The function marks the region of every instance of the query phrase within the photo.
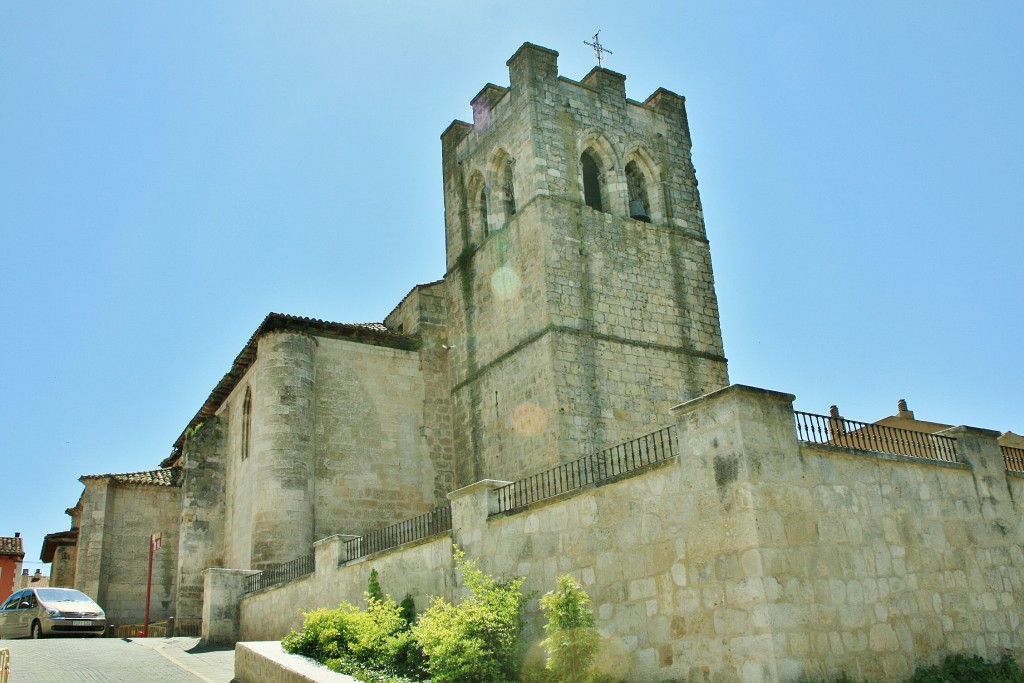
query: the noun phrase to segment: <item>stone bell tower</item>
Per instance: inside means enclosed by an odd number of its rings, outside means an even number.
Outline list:
[[[509,61],[510,88],[487,84],[472,101],[473,124],[455,121],[442,135],[446,233],[450,371],[455,428],[456,475],[460,486],[482,478],[517,479],[666,425],[669,407],[729,384],[709,251],[690,153],[691,145],[683,98],[661,88],[642,103],[626,99],[623,75],[597,67],[578,83],[558,75],[555,51],[525,43]]]

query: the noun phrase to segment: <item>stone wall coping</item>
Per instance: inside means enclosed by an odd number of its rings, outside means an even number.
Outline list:
[[[795,399],[795,395],[741,384],[734,384],[682,403],[670,409],[670,414],[675,417],[680,417],[704,407],[709,404],[732,398],[736,395],[744,395],[779,402],[792,403]]]
[[[901,463],[909,463],[942,468],[970,471],[970,467],[962,462],[951,462],[927,458],[896,454],[839,446],[832,444],[824,444],[804,441],[800,441],[800,450],[820,450],[830,454],[841,454],[859,458],[867,458],[867,457]]]
[[[507,60],[506,65],[508,66],[519,57],[521,53],[525,54],[526,52],[533,51],[549,56],[558,57],[559,53],[555,50],[528,42],[524,42],[511,57]]]
[[[202,570],[202,575],[211,574],[233,575],[248,576],[261,573],[262,570],[244,569],[236,569],[212,567]]]
[[[313,548],[333,542],[342,541],[350,541],[361,537],[355,534],[335,534],[313,542]]]
[[[993,430],[963,425],[959,425],[935,433],[938,435],[954,437],[961,436],[969,436],[982,437],[996,439],[1001,436],[1001,432]]]
[[[308,658],[283,651],[280,641],[237,642],[235,649],[235,680],[241,683],[256,683],[267,680],[277,681],[281,683],[359,683],[356,678],[335,672]]]
[[[648,474],[659,469],[675,465],[679,462],[679,456],[675,455],[669,458],[642,466],[636,469],[614,475],[596,482],[590,482],[578,488],[573,489],[501,512],[493,512],[488,515],[488,521],[494,518],[507,517],[532,512],[547,506],[561,503],[570,498],[595,491],[606,486],[611,486],[638,477]]]
[[[490,491],[512,484],[513,482],[498,480],[485,479],[476,482],[460,489],[451,492],[446,496],[450,500],[454,500],[483,491]]]

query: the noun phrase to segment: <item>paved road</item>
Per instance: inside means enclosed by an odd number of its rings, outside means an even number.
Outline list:
[[[197,638],[101,639],[70,639],[0,640],[0,649],[7,648],[11,653],[11,671],[9,683],[231,683],[233,676],[234,648],[212,648],[199,646]]]

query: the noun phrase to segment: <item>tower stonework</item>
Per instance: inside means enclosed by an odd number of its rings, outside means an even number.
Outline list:
[[[683,98],[661,88],[642,103],[625,98],[624,75],[596,67],[580,83],[558,76],[555,51],[527,43],[509,60],[510,88],[488,85],[472,100],[473,123],[454,122],[442,135],[447,261],[448,332],[457,479],[461,486],[483,478],[515,479],[578,457],[668,423],[670,406],[728,385],[709,248],[690,153],[691,145]]]

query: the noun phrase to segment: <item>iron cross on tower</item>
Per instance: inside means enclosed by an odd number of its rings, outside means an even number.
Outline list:
[[[593,37],[593,42],[583,41],[585,44],[594,48],[599,68],[603,68],[603,53],[613,54],[613,52],[605,48],[600,44],[599,37],[600,29]]]

